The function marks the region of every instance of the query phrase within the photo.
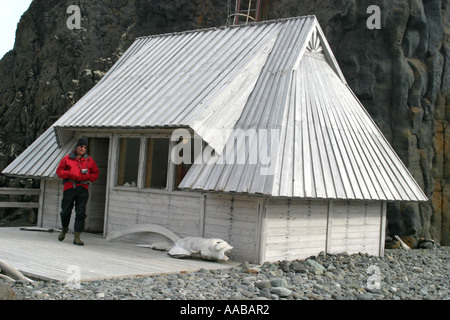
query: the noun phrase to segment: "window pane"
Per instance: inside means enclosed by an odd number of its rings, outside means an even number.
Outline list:
[[[196,159],[201,153],[204,147],[204,145],[201,139],[192,139],[189,141],[183,141],[180,139],[179,143],[190,143],[190,147],[186,148],[186,150],[190,150],[191,154],[188,163],[183,162],[175,167],[175,185],[177,189],[179,185],[189,170]],[[179,155],[182,159],[183,156],[184,148],[180,150]]]
[[[168,163],[169,147],[169,139],[163,138],[149,138],[147,145],[147,158],[146,167],[145,184],[145,188],[153,188],[162,189],[166,188],[167,182]]]
[[[138,138],[120,138],[119,143],[119,162],[118,171],[117,186],[129,186],[136,187],[138,176],[139,159],[140,139]]]

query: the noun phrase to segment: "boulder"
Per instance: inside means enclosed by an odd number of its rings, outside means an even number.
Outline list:
[[[18,299],[14,291],[7,285],[0,282],[0,300],[18,300]]]

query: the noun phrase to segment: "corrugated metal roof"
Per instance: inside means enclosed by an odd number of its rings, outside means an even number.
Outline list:
[[[20,155],[1,172],[8,175],[35,178],[57,178],[56,169],[61,159],[68,154],[74,149],[76,142],[73,138],[66,144],[60,148],[56,142],[54,128],[50,127],[40,136]]]
[[[279,35],[280,40],[274,48],[249,99],[235,128],[248,133],[250,128],[256,129],[257,137],[246,144],[233,137],[228,141],[223,154],[232,149],[231,154],[245,155],[246,163],[228,163],[226,159],[213,164],[194,164],[181,184],[180,188],[199,190],[231,192],[266,195],[275,197],[341,199],[426,201],[427,198],[346,83],[318,24],[312,33],[301,32],[295,28],[286,28]],[[271,159],[273,174],[265,172],[266,165],[251,160],[252,145],[257,144],[260,152],[259,138],[267,133],[268,142],[274,153]],[[274,146],[270,145],[271,137],[275,137]],[[303,50],[308,44],[311,50]],[[310,38],[303,38],[307,33]]]
[[[254,156],[247,146],[259,146],[259,135],[250,137],[248,144],[237,141],[233,135],[239,131],[271,134],[276,140],[267,142],[272,150],[270,175],[264,171],[265,165],[259,162],[194,164],[179,187],[187,189],[232,192],[284,197],[377,200],[402,200],[427,201],[426,197],[348,86],[315,17],[307,16],[234,27],[201,30],[139,38],[96,86],[83,97],[22,155],[6,169],[3,173],[42,176],[51,176],[50,171],[55,169],[61,155],[69,150],[58,148],[53,130],[60,133],[81,128],[103,128],[107,129],[179,127],[190,127],[220,155],[233,148],[236,158],[245,156],[248,161]],[[41,146],[51,141],[54,154],[44,165],[48,170],[25,164]]]
[[[246,164],[234,164],[194,165],[180,186],[191,189],[258,194],[287,197],[337,199],[383,200],[401,200],[424,201],[428,200],[352,92],[338,77],[325,60],[304,55],[298,69],[293,71],[284,112],[272,114],[268,120],[263,120],[261,124],[272,123],[273,128],[279,128],[279,135],[274,147],[275,155],[272,159],[273,175],[264,175],[264,165],[249,161],[251,149],[242,144],[235,149],[237,154],[246,153]],[[247,127],[254,118],[247,118],[238,122],[237,126]],[[224,149],[233,148],[234,141],[230,140]],[[258,108],[263,108],[260,104],[266,99],[259,99]],[[260,142],[255,140],[248,145]]]
[[[284,23],[277,23],[191,31],[183,33],[139,38],[125,59],[96,86],[81,99],[53,125],[59,130],[66,128],[109,127],[120,128],[139,127],[143,128],[154,127],[173,127],[190,126],[195,122],[197,126],[209,127],[205,122],[221,125],[222,122],[229,122],[230,116],[237,121],[236,116],[245,104],[245,98],[252,91],[252,84],[256,81],[276,38]],[[233,107],[217,112],[227,102],[235,98],[240,100]],[[298,19],[298,23],[312,23],[313,17]],[[225,125],[232,128],[234,123]]]

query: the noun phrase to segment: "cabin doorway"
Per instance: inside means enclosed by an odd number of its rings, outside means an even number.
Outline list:
[[[85,231],[92,233],[104,233],[105,214],[107,182],[108,170],[108,163],[110,139],[108,138],[89,138],[88,153],[95,161],[100,172],[99,177],[95,182],[90,184],[89,191],[90,194],[86,209],[87,217],[85,221]]]

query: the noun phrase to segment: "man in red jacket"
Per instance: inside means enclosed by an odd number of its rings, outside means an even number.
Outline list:
[[[84,228],[84,224],[86,216],[86,206],[89,196],[89,182],[95,182],[99,175],[99,171],[95,162],[91,157],[86,154],[88,143],[88,139],[82,136],[77,142],[75,150],[61,160],[56,172],[59,177],[64,180],[64,189],[60,215],[63,229],[58,237],[59,241],[63,241],[67,232],[70,221],[73,208],[75,204],[74,239],[73,243],[77,245],[85,245],[80,239],[80,235]]]

